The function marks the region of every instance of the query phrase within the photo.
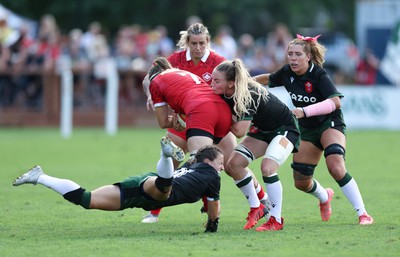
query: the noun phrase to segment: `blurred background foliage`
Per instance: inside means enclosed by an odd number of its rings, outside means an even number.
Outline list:
[[[276,23],[281,22],[285,23],[295,35],[301,28],[312,28],[320,30],[337,31],[343,32],[349,37],[354,39],[355,0],[306,0],[302,1],[284,0],[188,0],[80,0],[1,0],[3,5],[18,14],[37,21],[45,14],[53,14],[62,31],[67,32],[74,28],[86,30],[90,22],[99,20],[108,35],[112,37],[122,25],[137,23],[146,28],[162,24],[168,27],[170,35],[178,35],[179,31],[186,29],[186,18],[192,15],[196,15],[200,17],[213,35],[220,25],[228,25],[233,29],[234,37],[244,33],[252,34],[255,38],[264,36],[273,29]]]

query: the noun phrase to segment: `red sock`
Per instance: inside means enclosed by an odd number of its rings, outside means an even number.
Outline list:
[[[152,210],[149,212],[153,215],[159,215],[162,209],[161,208],[159,209]]]
[[[204,210],[204,212],[207,212],[208,210],[208,201],[206,196],[203,196],[202,199]]]
[[[265,194],[265,193],[262,187],[260,187],[261,189],[257,194],[257,195],[259,199],[260,200],[264,198]]]

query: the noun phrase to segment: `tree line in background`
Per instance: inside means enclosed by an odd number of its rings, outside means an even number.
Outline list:
[[[249,33],[256,38],[264,36],[273,29],[276,23],[283,22],[289,27],[293,34],[298,33],[300,28],[312,28],[343,32],[349,37],[354,39],[355,0],[308,0],[304,1],[282,0],[239,0],[235,1],[229,0],[141,0],[119,0],[115,1],[105,0],[39,0],[35,1],[27,0],[2,0],[3,5],[18,14],[39,22],[41,16],[48,13],[54,15],[61,30],[65,33],[75,28],[87,29],[89,23],[93,21],[99,21],[109,36],[113,37],[121,25],[137,23],[145,27],[153,27],[159,24],[167,25],[170,35],[177,38],[180,31],[186,29],[185,19],[193,14],[200,17],[213,35],[220,25],[229,25],[233,30],[235,38],[243,33]]]

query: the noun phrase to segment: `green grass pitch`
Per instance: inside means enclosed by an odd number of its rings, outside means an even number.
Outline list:
[[[63,139],[57,129],[0,128],[0,257],[36,256],[45,257],[94,256],[98,257],[127,256],[268,256],[400,256],[400,159],[399,155],[400,131],[349,131],[346,161],[348,170],[356,180],[361,191],[368,211],[376,219],[373,226],[358,226],[356,214],[338,186],[329,175],[322,160],[316,171],[316,177],[324,187],[332,187],[336,193],[332,202],[333,214],[329,222],[320,222],[318,203],[314,198],[294,189],[289,159],[278,172],[284,188],[283,211],[285,226],[282,231],[261,233],[254,230],[243,231],[248,209],[247,201],[229,176],[222,174],[221,211],[219,231],[215,234],[204,234],[202,225],[206,219],[206,215],[200,213],[201,202],[163,209],[159,224],[141,224],[141,219],[147,212],[141,209],[131,209],[118,212],[89,211],[69,203],[57,194],[42,186],[25,185],[14,188],[11,183],[14,178],[37,163],[50,175],[71,179],[89,190],[118,181],[128,176],[148,171],[154,171],[160,150],[159,140],[166,132],[156,128],[145,129],[123,128],[114,136],[109,136],[101,129],[74,129],[71,139]],[[259,169],[260,161],[256,160],[250,167],[261,181],[261,175]]]

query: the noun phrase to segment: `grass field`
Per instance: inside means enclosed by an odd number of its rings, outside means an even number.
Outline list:
[[[332,202],[333,212],[331,220],[325,223],[320,221],[318,203],[314,198],[294,189],[289,160],[279,171],[284,190],[283,215],[285,219],[284,231],[262,233],[242,230],[248,210],[247,202],[230,177],[222,173],[222,186],[221,199],[222,209],[219,230],[217,234],[204,234],[202,224],[207,217],[200,213],[201,202],[163,209],[159,224],[141,224],[141,219],[147,212],[141,209],[133,209],[116,212],[88,211],[78,206],[74,206],[52,191],[40,185],[14,187],[10,184],[14,178],[35,164],[39,164],[50,175],[71,179],[90,191],[99,186],[113,183],[131,175],[154,170],[159,154],[159,139],[165,132],[159,129],[121,129],[116,136],[110,137],[101,129],[76,129],[70,139],[63,139],[57,129],[4,129],[0,130],[0,257],[36,256],[47,257],[95,256],[99,257],[122,256],[325,256],[400,256],[400,169],[400,132],[382,131],[366,131],[348,132],[347,167],[358,183],[369,213],[376,219],[373,226],[358,226],[356,214],[336,183],[330,178],[322,162],[316,171],[316,177],[324,186],[333,188],[336,193]],[[259,162],[256,161],[250,166],[260,179]]]

